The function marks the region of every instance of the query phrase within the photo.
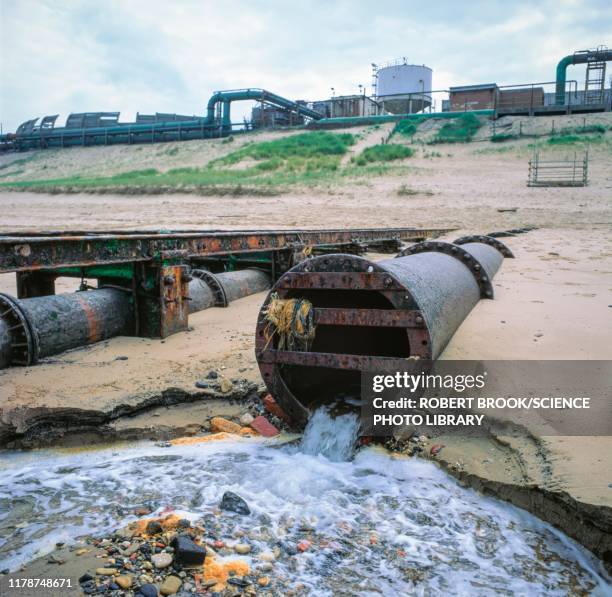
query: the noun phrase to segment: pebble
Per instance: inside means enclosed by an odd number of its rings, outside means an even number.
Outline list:
[[[280,433],[278,429],[268,421],[265,417],[260,415],[252,421],[251,426],[253,429],[265,437],[274,437]]]
[[[258,555],[259,559],[265,562],[271,562],[275,560],[276,558],[273,552],[263,552]]]
[[[430,455],[435,455],[439,453],[445,446],[444,444],[435,444],[431,447],[430,451]]]
[[[209,384],[206,382],[201,380],[197,380],[194,385],[198,388],[203,389],[209,388]]]
[[[254,418],[249,412],[243,414],[240,418],[240,424],[245,427],[250,425],[253,422]]]
[[[148,583],[141,585],[138,593],[135,595],[145,597],[158,597],[158,591],[157,587],[153,584]]]
[[[94,580],[94,576],[88,573],[84,573],[78,580],[79,584],[81,584]]]
[[[169,553],[165,552],[160,552],[162,553],[151,555],[151,561],[154,566],[159,569],[167,568],[172,564],[173,558]]]
[[[84,554],[89,552],[89,549],[85,548],[80,548],[75,551],[75,555],[78,556],[84,555]]]
[[[132,577],[127,575],[120,575],[115,578],[114,581],[120,588],[125,590],[126,589],[130,588],[132,584]]]
[[[178,592],[180,588],[182,583],[181,579],[176,576],[168,576],[163,582],[160,588],[160,593],[163,595],[173,595]]]
[[[151,521],[147,524],[145,532],[149,535],[153,535],[158,534],[163,532],[163,528],[160,522],[158,521]]]
[[[219,507],[220,509],[237,513],[243,515],[250,515],[250,508],[243,498],[231,491],[226,491],[223,495]]]
[[[213,417],[210,422],[211,426],[211,430],[214,432],[222,432],[238,434],[241,430],[241,426],[238,424],[221,417]]]
[[[216,379],[218,378],[218,374],[216,371],[212,370],[207,374],[206,378],[209,379]]]
[[[232,391],[234,387],[231,381],[227,380],[225,378],[221,380],[220,385],[220,389],[222,393],[226,394]]]
[[[251,546],[247,544],[236,544],[234,547],[234,551],[239,554],[244,555],[250,553],[251,549]]]
[[[270,578],[266,576],[261,576],[263,577],[258,578],[257,583],[260,586],[265,587],[269,585],[270,583]]]
[[[307,540],[302,540],[297,543],[297,547],[298,551],[303,552],[307,551],[311,546],[311,542]]]
[[[113,576],[119,574],[118,570],[114,568],[96,568],[95,573],[99,576]]]
[[[258,570],[261,572],[271,572],[273,569],[273,564],[269,562],[265,562],[258,566]]]

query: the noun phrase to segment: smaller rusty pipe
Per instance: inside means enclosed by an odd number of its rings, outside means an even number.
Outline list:
[[[271,282],[269,274],[257,269],[246,269],[215,274],[206,270],[192,270],[191,274],[193,278],[189,285],[189,312],[193,313],[214,306],[227,306],[230,302],[250,295],[270,289]]]
[[[194,313],[211,307],[215,305],[215,298],[209,284],[203,279],[193,274],[198,272],[196,270],[192,273],[193,278],[189,283],[188,295],[190,299],[188,305],[189,313]]]
[[[217,276],[224,288],[226,297],[228,302],[270,289],[271,281],[270,275],[261,270],[255,269],[245,269],[232,272],[221,273]]]
[[[0,369],[13,365],[30,365],[36,363],[39,359],[116,336],[133,334],[134,324],[134,310],[131,292],[113,288],[102,288],[94,290],[56,295],[51,295],[19,300],[0,292]],[[218,305],[223,306],[236,299],[266,290],[270,287],[270,276],[256,268],[215,275],[201,270],[193,270],[193,278],[189,284],[189,309],[191,313]]]

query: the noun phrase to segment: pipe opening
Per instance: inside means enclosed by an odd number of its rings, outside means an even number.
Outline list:
[[[374,355],[382,357],[407,358],[410,354],[410,346],[405,328],[361,326],[327,325],[317,325],[315,338],[310,348],[310,352],[328,353],[347,355]],[[297,365],[281,365],[279,369],[279,373],[288,389],[302,405],[311,408],[316,404],[337,400],[341,396],[359,398],[361,376],[360,371],[356,371]],[[286,298],[297,298],[310,300],[314,308],[344,308],[393,310],[394,306],[384,295],[376,291],[362,290],[292,290],[287,293]]]

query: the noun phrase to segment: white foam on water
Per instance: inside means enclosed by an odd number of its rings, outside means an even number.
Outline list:
[[[333,412],[333,405],[326,405],[317,409],[310,418],[304,431],[300,451],[306,454],[315,455],[321,454],[330,460],[336,462],[348,461],[353,455],[359,433],[360,421],[358,411],[351,411],[344,414],[335,416]]]
[[[281,553],[271,578],[285,577],[284,590],[301,583],[311,595],[470,594],[566,595],[581,592],[610,595],[612,586],[599,561],[576,543],[524,511],[464,488],[429,462],[392,457],[381,449],[371,448],[358,452],[352,460],[337,462],[323,456],[303,453],[299,448],[244,441],[230,441],[176,446],[164,448],[142,443],[130,448],[81,453],[38,453],[4,459],[0,480],[0,568],[14,568],[51,549],[57,540],[70,542],[85,534],[102,535],[136,518],[130,512],[146,503],[157,510],[169,505],[189,516],[217,526],[217,534],[224,539],[242,529],[253,550],[245,559],[256,564],[257,554],[281,546]],[[236,492],[247,501],[253,514],[244,518],[214,511],[226,489]],[[307,536],[313,545],[308,551],[291,557],[286,549]]]

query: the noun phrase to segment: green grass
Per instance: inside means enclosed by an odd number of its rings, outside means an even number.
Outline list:
[[[591,124],[593,125],[588,125],[576,127],[566,127],[559,130],[551,134],[556,135],[562,136],[595,133],[604,134],[608,129],[605,125],[599,124]]]
[[[368,147],[358,156],[352,159],[353,163],[359,166],[364,166],[369,163],[376,162],[388,162],[408,158],[414,155],[415,151],[412,149],[403,145],[391,144],[380,144]]]
[[[431,143],[461,143],[469,142],[482,125],[481,121],[474,114],[466,113],[457,118],[450,121],[444,124],[437,133]]]
[[[355,139],[352,134],[344,133],[340,134],[321,131],[314,131],[285,137],[269,141],[250,144],[214,161],[212,165],[230,165],[238,163],[245,159],[250,158],[259,161],[263,160],[278,159],[285,160],[292,157],[305,158],[315,158],[323,156],[341,156],[347,152],[349,147],[355,143]]]
[[[564,134],[562,135],[554,135],[548,139],[548,144],[555,145],[569,145],[579,143],[597,143],[603,140],[603,135],[586,136],[582,135],[570,134]]]
[[[179,191],[205,195],[216,194],[246,195],[251,194],[278,194],[280,189],[294,185],[309,185],[332,184],[342,179],[359,179],[390,174],[406,174],[409,169],[400,165],[387,165],[391,161],[403,159],[414,154],[413,149],[399,145],[382,145],[368,148],[348,165],[341,166],[342,156],[354,142],[354,135],[317,131],[280,138],[275,140],[256,143],[250,142],[203,167],[181,167],[162,172],[152,168],[130,171],[111,176],[75,175],[68,177],[0,182],[0,188],[25,189],[51,193],[89,191],[103,193],[118,192],[132,194],[152,194]],[[244,159],[244,164],[236,167]]]
[[[406,137],[412,137],[417,131],[417,125],[412,122],[408,120],[404,119],[399,121],[395,126],[392,132],[392,135],[397,134]]]

